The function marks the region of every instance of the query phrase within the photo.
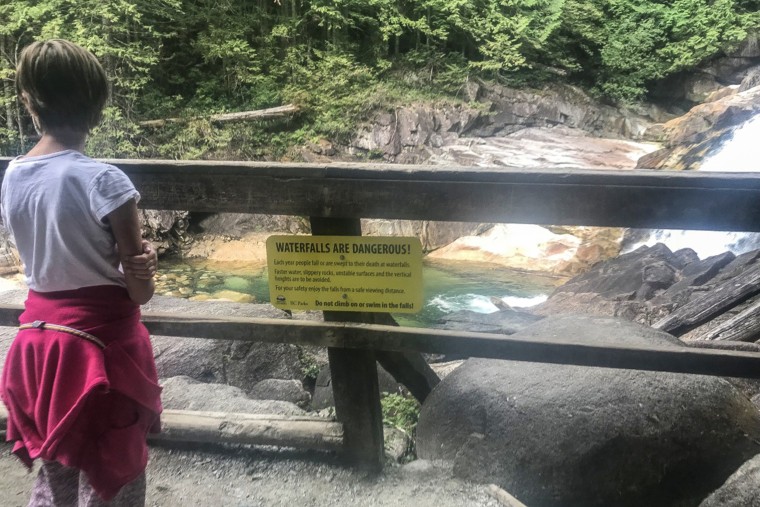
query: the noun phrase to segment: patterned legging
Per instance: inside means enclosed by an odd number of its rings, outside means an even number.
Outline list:
[[[77,469],[64,466],[56,462],[44,461],[35,482],[28,507],[143,507],[145,503],[145,495],[146,485],[144,473],[136,479],[122,488],[115,498],[108,502],[103,501],[91,487],[85,474]]]

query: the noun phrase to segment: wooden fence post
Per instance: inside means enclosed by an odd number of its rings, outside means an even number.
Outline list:
[[[384,456],[384,438],[375,352],[370,350],[354,350],[339,348],[328,348],[328,356],[330,365],[331,379],[337,418],[344,426],[344,449],[346,457],[352,464],[372,472],[378,472],[382,469]],[[359,219],[349,219],[310,217],[312,235],[328,235],[361,236],[361,225]],[[324,320],[336,322],[357,322],[359,315],[352,312],[324,311]]]

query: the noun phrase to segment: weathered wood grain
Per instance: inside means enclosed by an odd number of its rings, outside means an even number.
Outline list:
[[[752,378],[760,378],[760,354],[720,350],[662,347],[636,347],[620,344],[613,339],[604,343],[583,343],[583,337],[573,337],[572,341],[555,342],[520,339],[507,335],[363,324],[244,318],[205,318],[189,315],[146,313],[142,319],[152,334],[157,335],[218,339],[286,343],[367,350],[383,350],[448,354],[462,354],[466,356],[576,365]],[[11,325],[12,315],[20,313],[19,308],[2,305],[0,309],[0,325]]]
[[[214,212],[240,212],[342,218],[372,218],[545,224],[748,231],[760,231],[760,175],[748,173],[709,173],[639,170],[630,171],[575,169],[570,170],[420,166],[372,164],[285,164],[269,163],[137,160],[112,160],[132,179],[142,196],[141,206],[148,208]],[[0,159],[1,170],[9,159]]]
[[[699,338],[701,340],[728,341],[754,341],[760,333],[760,299],[744,310],[733,317],[721,323]]]
[[[375,350],[368,348],[358,350],[349,348],[328,346],[328,356],[331,378],[331,383],[337,418],[344,426],[343,452],[346,459],[355,465],[373,473],[381,472],[384,460],[384,435]],[[361,236],[361,225],[359,219],[350,218],[346,219],[315,217],[311,217],[310,222],[313,235]],[[351,312],[325,311],[323,315],[325,322],[350,322],[362,317]]]
[[[760,263],[756,263],[736,276],[728,279],[712,288],[701,296],[676,309],[665,317],[654,323],[652,327],[672,334],[676,336],[680,336],[694,329],[747,300],[760,292]]]

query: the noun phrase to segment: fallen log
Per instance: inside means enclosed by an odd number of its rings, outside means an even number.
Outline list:
[[[675,336],[680,336],[696,328],[717,316],[737,306],[760,292],[760,263],[757,263],[740,274],[724,281],[705,293],[704,295],[689,302],[655,323],[651,327],[670,333]]]
[[[726,341],[754,341],[760,333],[760,300],[759,300],[741,312],[717,326],[704,335],[697,338],[701,340]]]
[[[186,411],[182,410],[165,410],[162,415],[162,433],[149,436],[152,441],[192,442],[201,443],[236,443],[262,445],[271,445],[322,450],[341,450],[343,443],[343,427],[341,423],[313,417],[262,415],[235,413]]]
[[[516,498],[506,491],[495,484],[490,484],[486,489],[487,493],[505,507],[526,507],[526,505],[521,502]]]
[[[341,450],[343,445],[343,424],[322,418],[294,416],[262,415],[235,413],[188,411],[167,409],[162,412],[162,432],[148,437],[153,442],[233,443],[293,447],[322,450]],[[0,430],[4,431],[7,424],[7,413],[5,408],[0,404]]]
[[[185,123],[196,120],[205,119],[215,123],[220,123],[256,120],[283,117],[298,112],[299,108],[291,103],[287,105],[257,110],[232,113],[215,114],[207,117],[169,118],[142,121],[138,123],[140,126],[148,128],[156,128],[164,126],[168,123]]]

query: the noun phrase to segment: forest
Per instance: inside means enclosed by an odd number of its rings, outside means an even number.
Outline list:
[[[294,146],[321,139],[341,142],[374,110],[417,101],[464,101],[463,87],[471,80],[483,80],[515,87],[536,87],[558,81],[574,84],[611,103],[624,104],[644,100],[657,81],[688,70],[733,47],[760,25],[760,0],[2,0],[0,16],[0,156],[22,153],[34,140],[34,130],[18,104],[13,83],[15,63],[21,49],[33,40],[64,37],[88,48],[98,56],[112,80],[112,94],[103,121],[90,138],[87,152],[96,157],[194,159],[288,159]],[[213,114],[261,109],[288,104],[296,105],[299,113],[278,119],[218,125],[208,119]],[[188,120],[151,128],[140,122],[164,118],[184,118]]]

